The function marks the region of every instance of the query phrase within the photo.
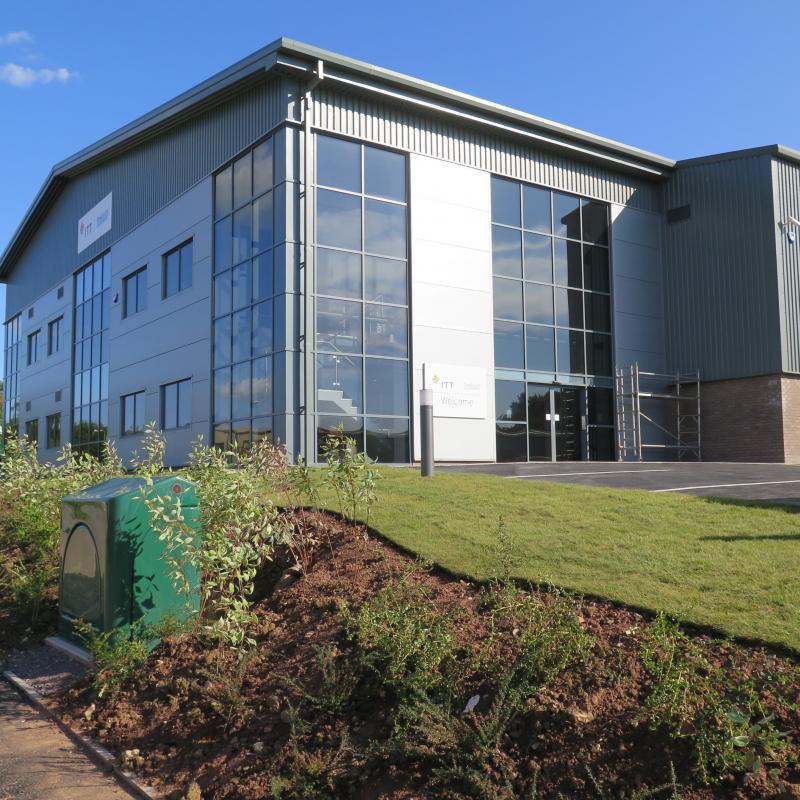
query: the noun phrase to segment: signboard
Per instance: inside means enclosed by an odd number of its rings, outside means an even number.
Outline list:
[[[480,368],[462,367],[437,364],[424,364],[424,386],[433,392],[433,417],[469,418],[486,419],[486,371]]]
[[[111,230],[112,220],[112,193],[110,193],[105,197],[79,220],[78,227],[78,253],[80,253],[103,235]]]

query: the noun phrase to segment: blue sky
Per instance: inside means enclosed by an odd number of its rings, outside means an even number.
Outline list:
[[[3,249],[53,164],[274,39],[282,34],[676,158],[780,142],[800,149],[800,101],[798,97],[796,51],[800,18],[790,0],[754,4],[738,0],[673,0],[669,2],[572,0],[568,2],[447,2],[407,0],[403,3],[227,0],[171,0],[98,3],[94,0],[41,0],[15,4],[5,0],[0,11],[0,245]],[[0,285],[0,308],[4,308],[4,289]]]

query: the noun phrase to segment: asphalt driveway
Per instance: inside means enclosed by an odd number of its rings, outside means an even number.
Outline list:
[[[632,488],[656,492],[686,493],[701,496],[763,501],[800,506],[800,466],[776,464],[726,463],[710,462],[694,463],[651,462],[543,462],[539,463],[461,464],[436,465],[438,469],[499,475],[510,480],[563,482],[573,484],[619,488]]]

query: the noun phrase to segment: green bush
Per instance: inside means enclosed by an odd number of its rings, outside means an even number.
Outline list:
[[[357,452],[357,442],[352,438],[346,436],[341,429],[325,437],[322,443],[321,450],[322,457],[326,464],[325,479],[335,492],[342,516],[354,523],[358,517],[359,510],[363,508],[366,524],[369,524],[372,509],[376,499],[376,490],[379,474],[374,465],[365,452]]]
[[[724,669],[709,660],[700,644],[681,632],[678,624],[661,613],[645,632],[640,654],[651,681],[650,692],[646,699],[644,716],[653,728],[663,727],[672,738],[686,741],[691,746],[700,778],[707,783],[716,782],[728,773],[759,772],[763,765],[776,776],[783,765],[800,756],[800,752],[776,726],[774,715],[767,710],[752,681],[729,679]]]
[[[115,696],[132,678],[141,673],[149,653],[148,643],[153,633],[142,625],[134,625],[125,631],[118,630],[99,632],[90,624],[83,620],[74,620],[73,631],[83,642],[93,658],[93,686],[101,699],[104,695]]]

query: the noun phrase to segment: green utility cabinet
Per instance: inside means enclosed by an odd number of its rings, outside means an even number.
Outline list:
[[[142,498],[143,492],[177,498],[182,505],[184,518],[200,535],[197,493],[193,483],[177,476],[154,477],[151,488],[143,478],[126,477],[109,480],[63,499],[61,509],[61,561],[59,607],[59,626],[62,637],[75,641],[72,621],[80,617],[102,632],[125,627],[139,620],[152,624],[167,613],[180,613],[187,608],[185,596],[175,589],[169,576],[167,561],[162,558],[163,544],[150,525],[148,511]],[[197,576],[189,576],[195,583]]]

